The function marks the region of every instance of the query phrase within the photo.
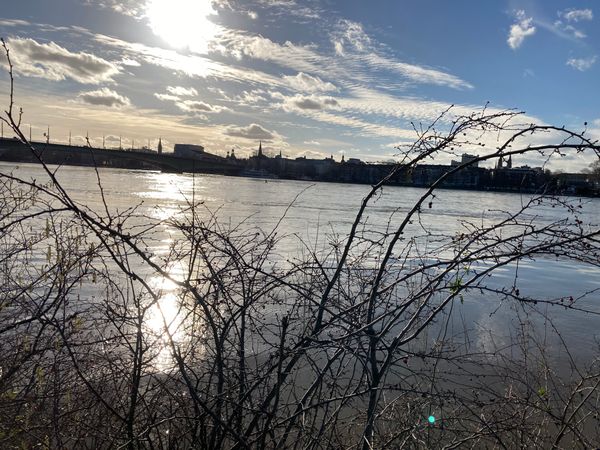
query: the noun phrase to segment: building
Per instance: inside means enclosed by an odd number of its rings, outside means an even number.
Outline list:
[[[465,153],[463,153],[460,161],[452,160],[450,165],[454,167],[462,165],[470,164],[471,167],[477,168],[478,166],[478,161],[476,161],[478,157],[478,155],[473,155]]]
[[[196,159],[203,159],[204,153],[204,147],[200,145],[188,144],[174,144],[174,156],[183,158]]]

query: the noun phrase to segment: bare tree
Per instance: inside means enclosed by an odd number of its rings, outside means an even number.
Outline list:
[[[166,220],[143,216],[136,207],[117,213],[104,198],[100,171],[94,170],[104,208],[98,212],[76,202],[20,129],[22,111],[16,111],[9,49],[4,45],[9,64],[10,100],[2,120],[41,162],[47,180],[31,180],[0,170],[0,332],[0,444],[3,448],[40,447],[51,448],[447,448],[474,447],[591,448],[599,445],[597,422],[600,375],[595,360],[580,364],[550,313],[556,309],[597,315],[589,300],[598,294],[594,290],[573,298],[567,291],[546,297],[526,293],[518,266],[528,260],[551,257],[597,268],[599,257],[598,225],[583,220],[579,201],[541,191],[523,197],[516,208],[495,211],[490,220],[462,220],[460,233],[450,234],[431,223],[444,182],[474,164],[509,156],[533,154],[546,159],[586,152],[598,155],[599,145],[582,133],[545,125],[521,124],[519,112],[483,110],[463,117],[447,111],[429,127],[415,127],[415,142],[400,151],[401,162],[365,196],[350,229],[319,249],[300,241],[305,250],[302,258],[277,259],[280,224],[266,231],[246,223],[224,224],[214,212],[192,198],[177,214]],[[408,176],[425,160],[480,147],[484,155],[457,166],[424,189],[409,209],[394,211],[387,222],[374,227],[367,214],[388,180],[402,172]],[[455,325],[463,302],[483,300],[500,308],[507,304],[517,323],[511,342],[482,345],[471,340],[472,324]],[[167,255],[152,254],[152,240],[163,225],[175,232]],[[558,342],[568,359],[568,375],[559,373],[548,345]],[[170,283],[170,306],[177,305],[175,314],[166,313],[164,285],[151,283],[152,276]],[[547,206],[561,211],[556,220],[541,220],[538,212]],[[498,283],[495,273],[510,270],[509,283]],[[160,321],[158,329],[147,326],[150,320]]]

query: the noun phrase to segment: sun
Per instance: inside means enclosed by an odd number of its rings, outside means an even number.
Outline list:
[[[213,8],[211,0],[149,0],[146,9],[146,14],[150,26],[154,33],[166,41],[169,45],[181,49],[185,48],[198,53],[206,53],[210,42],[215,36],[218,30],[217,26],[208,18],[217,14]]]

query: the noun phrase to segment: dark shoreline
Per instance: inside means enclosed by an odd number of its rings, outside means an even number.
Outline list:
[[[145,149],[101,149],[88,147],[34,142],[32,144],[45,164],[136,170],[153,170],[168,173],[203,173],[264,179],[281,179],[303,181],[374,185],[398,167],[392,164],[368,164],[361,162],[336,162],[329,158],[323,160],[300,158],[293,160],[279,157],[271,158],[261,155],[246,159],[226,158],[203,152],[195,158],[188,158],[167,154],[161,154]],[[474,191],[531,194],[539,193],[585,197],[600,197],[600,186],[587,174],[553,174],[529,167],[492,169],[476,167],[466,167],[445,179],[437,188]],[[455,167],[435,164],[423,164],[408,170],[397,170],[385,185],[391,186],[427,188]],[[24,144],[15,139],[0,138],[0,161],[16,163],[41,163],[34,153]]]

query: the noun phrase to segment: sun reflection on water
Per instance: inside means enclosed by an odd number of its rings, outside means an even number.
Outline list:
[[[153,366],[157,369],[162,371],[167,370],[175,364],[173,357],[173,351],[175,347],[185,344],[186,337],[184,328],[186,315],[177,284],[168,278],[156,277],[150,280],[150,284],[159,295],[158,299],[150,304],[145,316],[144,322],[147,333],[154,355]],[[171,269],[170,275],[176,278],[182,274],[183,266],[179,264]]]

